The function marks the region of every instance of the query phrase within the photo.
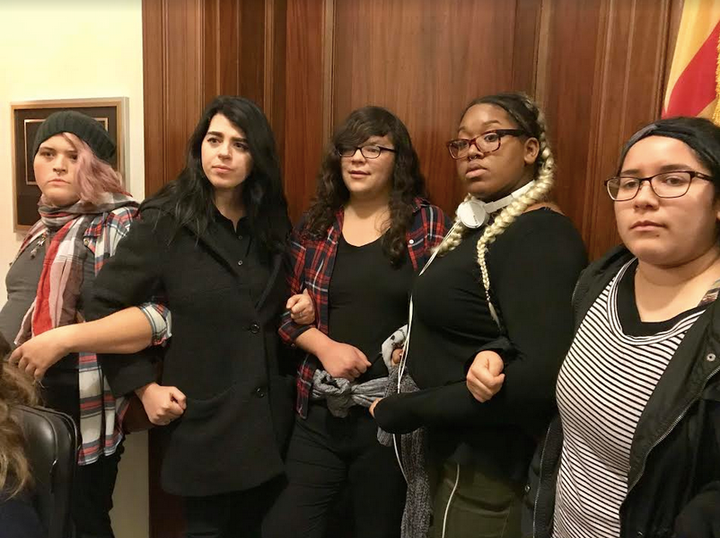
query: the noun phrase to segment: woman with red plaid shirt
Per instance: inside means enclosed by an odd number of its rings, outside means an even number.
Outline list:
[[[292,234],[289,257],[290,294],[309,293],[316,311],[314,325],[301,325],[291,310],[296,300],[290,300],[279,331],[283,339],[308,353],[298,369],[297,419],[286,462],[288,485],[265,521],[265,538],[323,537],[327,526],[329,512],[341,490],[347,489],[353,510],[353,535],[377,538],[399,536],[406,485],[392,450],[377,443],[377,428],[366,407],[378,396],[384,394],[388,370],[381,353],[381,345],[406,319],[412,282],[448,229],[449,221],[440,209],[424,200],[425,184],[407,129],[397,117],[383,108],[370,106],[353,111],[335,133],[321,167],[315,200]]]

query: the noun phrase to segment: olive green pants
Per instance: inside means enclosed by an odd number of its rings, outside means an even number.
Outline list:
[[[446,462],[434,469],[430,469],[431,492],[433,501],[433,521],[428,536],[433,538],[520,538],[520,522],[523,493],[523,485],[506,481],[493,477],[471,466],[459,465],[453,462]]]

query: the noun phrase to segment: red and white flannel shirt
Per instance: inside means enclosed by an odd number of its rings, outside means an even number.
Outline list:
[[[292,232],[288,254],[289,263],[288,282],[291,295],[301,293],[306,288],[313,300],[316,312],[315,325],[299,325],[292,321],[289,310],[283,314],[278,333],[286,343],[291,344],[304,332],[313,326],[328,335],[329,307],[328,303],[330,279],[333,271],[339,238],[342,230],[344,211],[339,209],[335,221],[329,228],[323,238],[311,238],[303,232],[303,221]],[[408,254],[415,272],[419,272],[430,257],[434,248],[440,243],[447,232],[451,223],[441,209],[420,198],[416,198],[413,202],[414,221],[407,233]],[[307,415],[309,396],[311,392],[313,375],[320,364],[316,357],[308,354],[299,366],[297,377],[297,397],[296,410],[304,419]]]

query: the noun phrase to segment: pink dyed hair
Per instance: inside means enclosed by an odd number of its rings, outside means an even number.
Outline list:
[[[66,132],[61,134],[77,149],[76,185],[82,202],[98,203],[102,194],[107,193],[125,193],[121,174],[112,168],[109,164],[97,157],[87,143],[72,133]]]

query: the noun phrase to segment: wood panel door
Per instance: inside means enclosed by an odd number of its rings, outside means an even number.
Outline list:
[[[184,163],[187,141],[205,106],[217,95],[242,95],[256,101],[264,110],[282,147],[284,112],[284,68],[286,0],[143,0],[143,27],[146,195],[154,194],[160,187],[176,178]]]
[[[407,125],[418,153],[433,201],[451,213],[463,195],[463,188],[455,176],[455,167],[443,144],[453,136],[464,106],[474,97],[511,88],[534,92],[537,38],[541,0],[476,0],[405,0],[394,2],[379,0],[288,0],[287,34],[288,40],[286,82],[287,94],[284,154],[286,185],[295,219],[307,204],[313,191],[322,152],[332,129],[354,109],[369,104],[384,106],[398,115]]]
[[[682,0],[143,0],[146,192],[150,194],[175,177],[183,165],[186,142],[205,104],[217,94],[240,94],[255,100],[266,111],[276,135],[292,219],[297,220],[313,195],[320,160],[333,128],[353,109],[370,103],[385,106],[397,114],[407,125],[419,155],[432,200],[451,215],[464,193],[443,143],[452,137],[464,106],[475,97],[504,90],[522,90],[534,95],[546,111],[552,145],[558,165],[556,199],[581,232],[593,258],[617,242],[612,205],[603,192],[602,180],[614,172],[621,145],[639,125],[657,118]],[[181,535],[182,524],[177,503],[162,495],[159,486],[160,447],[151,437],[151,538],[174,538]]]
[[[604,189],[603,180],[615,173],[622,144],[641,126],[660,116],[670,46],[673,42],[682,1],[673,0],[552,0],[544,2],[541,25],[536,93],[546,112],[558,168],[556,196],[559,203],[581,232],[592,260],[620,241],[616,229],[612,203]]]

